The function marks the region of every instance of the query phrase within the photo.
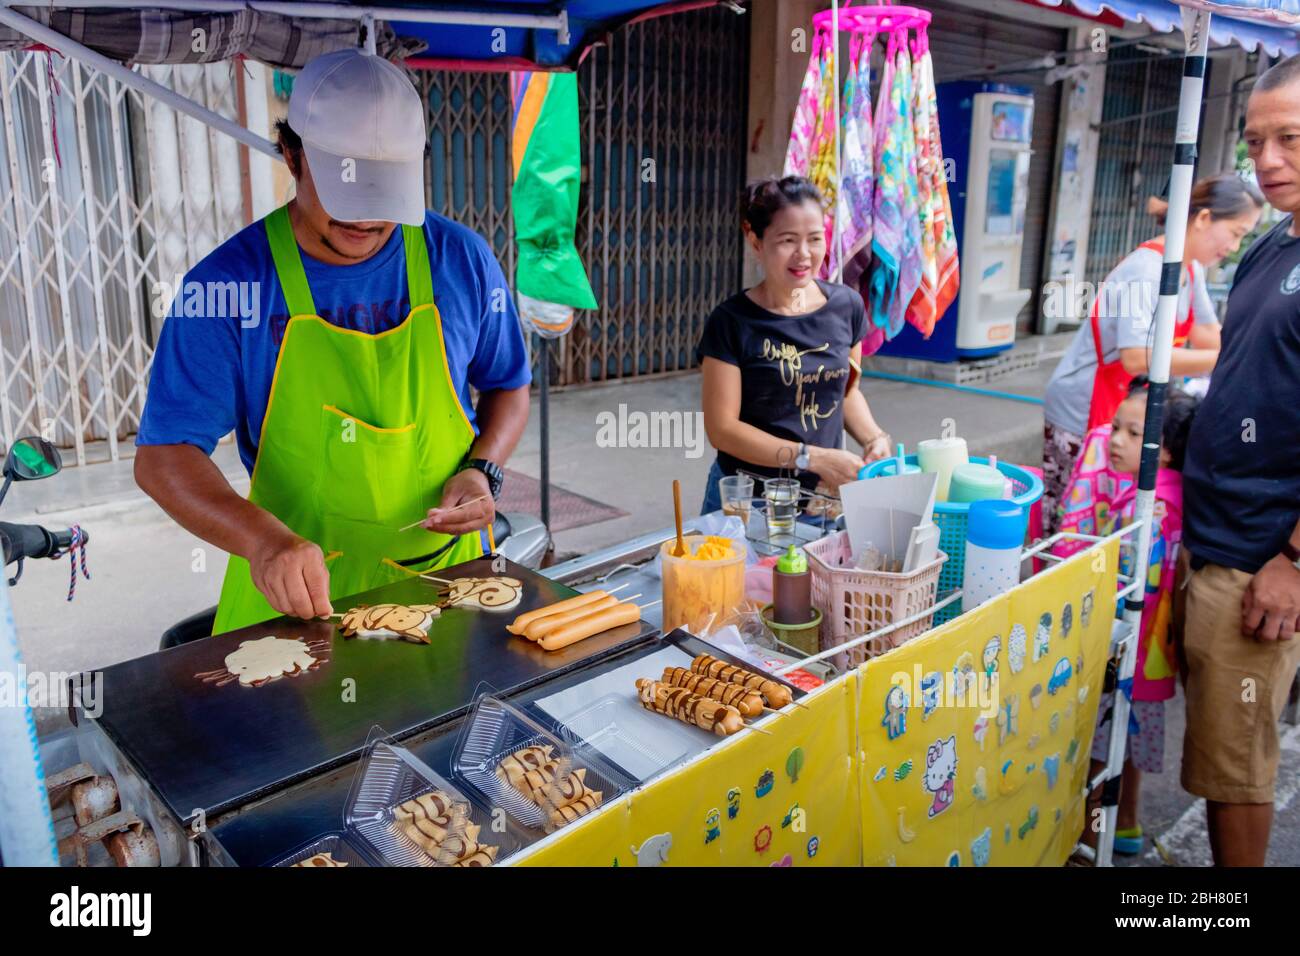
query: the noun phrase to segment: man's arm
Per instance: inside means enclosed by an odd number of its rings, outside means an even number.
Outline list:
[[[276,611],[306,620],[330,615],[333,610],[328,598],[328,575],[320,547],[296,535],[276,517],[238,494],[203,450],[188,444],[168,445],[139,445],[133,470],[138,485],[182,527],[216,547],[249,560],[253,583]]]
[[[502,467],[513,452],[527,424],[529,413],[529,385],[517,388],[482,392],[475,410],[480,431],[467,457],[485,459]],[[449,534],[463,534],[480,530],[493,522],[496,512],[487,477],[476,469],[465,469],[452,476],[444,486],[439,508],[430,509],[423,525],[427,530]],[[483,499],[463,507],[457,506],[478,498]]]
[[[1243,596],[1242,619],[1243,636],[1265,640],[1288,640],[1293,638],[1297,629],[1297,620],[1300,616],[1300,569],[1284,554],[1279,554],[1266,563],[1252,579]],[[1300,523],[1298,523],[1289,538],[1292,548],[1300,549]]]

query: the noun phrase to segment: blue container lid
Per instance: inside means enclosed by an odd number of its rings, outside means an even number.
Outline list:
[[[1013,501],[1006,499],[988,499],[970,503],[967,519],[966,537],[968,542],[984,548],[1000,550],[1022,547],[1025,532],[1022,507]]]

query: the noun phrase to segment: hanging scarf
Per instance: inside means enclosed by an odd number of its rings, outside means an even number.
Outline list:
[[[896,101],[893,135],[900,154],[902,211],[898,287],[897,294],[890,305],[890,324],[887,333],[891,339],[902,330],[908,305],[921,283],[923,268],[919,206],[916,142],[913,95],[913,72],[905,34],[900,34],[897,44],[897,64],[892,98]]]
[[[821,62],[822,34],[818,33],[815,37],[807,71],[802,84],[794,117],[783,170],[783,176],[809,176],[812,159],[812,145],[817,126],[817,102],[821,79]]]
[[[869,267],[871,254],[873,187],[873,161],[874,149],[870,94],[870,51],[873,37],[853,35],[850,68],[845,88],[842,145],[844,171],[840,187],[838,213],[841,234],[839,248],[843,264],[842,281],[852,288],[858,288],[862,277]]]
[[[928,339],[936,320],[935,301],[938,274],[937,244],[933,226],[935,218],[932,167],[933,162],[930,120],[935,98],[925,32],[920,32],[914,42],[913,83],[914,124],[916,132],[918,211],[922,270],[919,285],[907,307],[906,319]]]
[[[824,225],[828,250],[831,245],[838,174],[835,151],[834,100],[838,93],[831,61],[832,51],[830,41],[826,40],[821,45],[816,107],[816,123],[812,144],[810,167],[808,177],[820,192],[825,203]],[[828,276],[829,255],[823,262],[822,277]]]
[[[875,111],[874,150],[876,165],[873,202],[872,266],[864,294],[871,327],[887,335],[890,324],[890,306],[897,292],[902,241],[902,172],[900,168],[901,157],[895,146],[893,134],[896,111],[892,92],[895,84],[894,39],[891,35]]]
[[[927,34],[921,35],[923,70],[927,91],[927,152],[929,159],[927,172],[931,181],[931,227],[934,235],[936,262],[934,317],[929,329],[921,329],[926,336],[957,296],[960,278],[957,243],[942,148],[932,59],[929,51]]]

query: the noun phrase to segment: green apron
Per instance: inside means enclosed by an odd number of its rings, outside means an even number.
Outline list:
[[[432,283],[429,255],[421,228],[402,225],[411,311],[401,324],[383,333],[369,334],[334,326],[317,315],[286,206],[264,219],[273,261],[290,313],[279,353],[254,466],[249,500],[275,515],[297,534],[323,548],[330,575],[330,601],[427,571],[468,560],[484,553],[478,532],[453,538],[418,527],[398,532],[439,504],[444,483],[459,469],[475,437],[452,383]],[[218,634],[280,616],[253,584],[247,559],[230,556],[213,632]]]

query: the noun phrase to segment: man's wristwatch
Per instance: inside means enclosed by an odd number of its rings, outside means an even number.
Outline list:
[[[808,450],[808,446],[804,443],[800,443],[798,452],[795,459],[796,468],[800,471],[808,471],[810,468],[810,455]]]
[[[503,470],[496,464],[488,460],[475,458],[466,461],[459,470],[475,469],[483,473],[488,480],[490,492],[494,500],[498,498],[504,477]]]
[[[1300,570],[1300,550],[1291,544],[1289,540],[1282,545],[1282,554],[1296,566],[1297,570]]]

